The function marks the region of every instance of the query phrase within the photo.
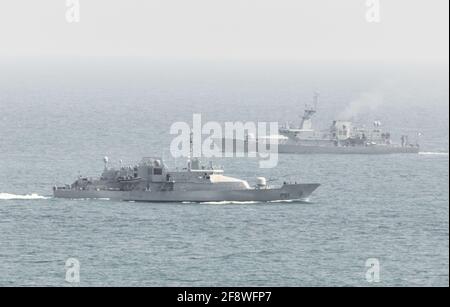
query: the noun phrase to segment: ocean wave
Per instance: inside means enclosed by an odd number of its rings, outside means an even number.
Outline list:
[[[29,200],[44,199],[48,199],[51,197],[42,196],[35,193],[23,195],[12,194],[8,193],[0,193],[0,200]]]

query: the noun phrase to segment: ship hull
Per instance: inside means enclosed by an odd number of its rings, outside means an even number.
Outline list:
[[[372,155],[391,154],[418,154],[420,148],[417,146],[404,146],[406,147],[391,145],[354,146],[344,146],[322,145],[306,145],[291,143],[281,143],[283,144],[278,144],[276,152],[280,154],[368,154]],[[264,146],[257,142],[253,141],[239,141],[233,140],[233,145],[232,149],[234,153],[246,153],[259,151],[259,146]],[[229,152],[225,139],[222,139],[222,146],[223,152]]]
[[[104,199],[128,201],[155,202],[218,202],[225,201],[248,202],[252,201],[257,202],[282,201],[285,200],[296,200],[307,201],[312,193],[319,187],[319,184],[286,184],[279,188],[231,190],[225,191],[166,191],[162,192],[156,191],[124,191],[96,190],[54,189],[54,197],[58,198],[79,199]]]
[[[374,154],[372,155],[381,154],[407,154],[405,153],[416,154],[420,152],[418,147],[400,147],[390,146],[357,146],[353,147],[349,146],[347,147],[339,146],[308,146],[289,144],[279,144],[278,147],[278,152],[282,154]]]

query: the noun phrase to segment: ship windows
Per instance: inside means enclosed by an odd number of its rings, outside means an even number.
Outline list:
[[[156,175],[162,175],[162,168],[154,168],[153,170],[153,174]]]

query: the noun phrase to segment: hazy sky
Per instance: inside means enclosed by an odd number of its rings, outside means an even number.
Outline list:
[[[370,23],[366,21],[366,0],[137,0],[80,0],[80,23],[67,23],[66,16],[66,0],[2,0],[0,6],[0,55],[118,55],[129,56],[138,55],[172,59],[236,59],[318,61],[366,60],[371,61],[423,61],[448,62],[449,45],[449,0],[380,0],[380,23]]]

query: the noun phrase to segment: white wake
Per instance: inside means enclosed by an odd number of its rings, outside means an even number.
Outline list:
[[[0,200],[29,200],[44,199],[48,199],[51,197],[42,196],[35,193],[24,195],[19,195],[7,193],[0,193]]]
[[[436,155],[447,156],[450,154],[447,152],[419,152],[419,155]]]

